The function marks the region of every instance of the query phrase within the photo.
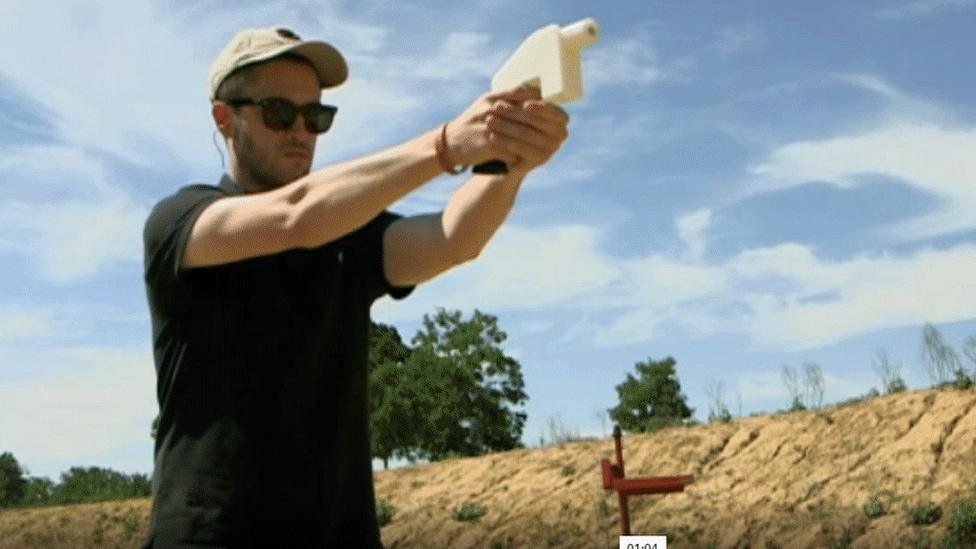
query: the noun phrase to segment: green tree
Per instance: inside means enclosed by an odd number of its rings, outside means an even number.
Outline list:
[[[24,497],[20,502],[24,505],[37,506],[50,504],[54,493],[55,484],[48,477],[32,477],[27,478],[27,484]]]
[[[405,364],[407,373],[419,381],[416,397],[423,419],[423,427],[418,434],[418,443],[411,453],[415,457],[437,460],[455,455],[470,456],[519,447],[526,414],[518,409],[527,399],[520,364],[513,358],[505,354],[501,346],[508,336],[498,326],[497,317],[475,310],[470,319],[464,320],[460,311],[438,310],[434,316],[425,315],[422,328],[412,340],[413,349]]]
[[[383,324],[372,323],[370,334],[369,363],[370,375],[370,427],[372,455],[383,461],[385,469],[391,457],[413,458],[412,450],[419,445],[418,434],[423,427],[423,413],[426,389],[414,373],[407,371],[410,367],[406,362],[412,352],[403,342],[395,327]]]
[[[151,492],[151,481],[147,475],[139,474],[127,475],[110,469],[95,467],[72,467],[66,472],[61,474],[61,482],[54,487],[52,498],[53,503],[62,504],[105,501],[149,496]]]
[[[612,419],[624,430],[640,432],[652,431],[665,426],[677,424],[690,417],[694,411],[687,404],[685,395],[681,394],[681,387],[675,371],[676,360],[668,355],[664,360],[656,361],[649,359],[635,364],[637,378],[628,372],[626,381],[616,386],[619,398],[619,405],[608,410]]]
[[[404,344],[400,335],[394,326],[380,323],[371,322],[371,327],[369,335],[369,365],[371,369],[386,361],[397,363],[403,363],[410,354],[410,349]]]
[[[22,500],[26,492],[27,482],[24,477],[24,471],[11,452],[5,452],[0,455],[0,507],[6,507],[19,504]]]

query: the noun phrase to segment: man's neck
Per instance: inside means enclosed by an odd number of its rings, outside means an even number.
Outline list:
[[[230,177],[235,183],[241,192],[245,194],[250,194],[266,190],[255,183],[251,177],[242,170],[236,162],[232,159],[229,173]]]

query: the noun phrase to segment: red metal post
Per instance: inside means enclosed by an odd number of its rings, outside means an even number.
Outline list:
[[[630,535],[629,508],[626,494],[621,490],[617,490],[618,494],[618,499],[621,517],[621,526],[623,535]],[[622,454],[621,439],[622,433],[619,425],[615,425],[613,433],[615,448],[615,455],[619,472],[620,478],[625,477],[624,463]]]
[[[628,496],[654,494],[663,494],[683,491],[686,485],[694,483],[695,478],[691,475],[630,478],[625,478],[621,439],[622,433],[619,426],[615,426],[613,433],[615,449],[616,465],[611,465],[607,459],[601,460],[601,465],[603,480],[603,488],[617,491],[620,510],[621,522],[621,528],[623,535],[630,535],[630,526]]]
[[[617,464],[619,468],[621,477],[625,477],[624,463],[622,454],[621,441],[622,433],[619,425],[615,425],[613,435],[615,446],[615,452]]]
[[[622,491],[618,491],[618,498],[620,510],[622,535],[631,535],[629,517],[628,496]]]

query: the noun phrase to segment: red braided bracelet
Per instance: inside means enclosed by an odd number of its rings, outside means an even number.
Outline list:
[[[459,166],[452,163],[449,159],[447,153],[447,145],[446,136],[447,122],[441,128],[440,138],[435,141],[435,152],[439,163],[443,170],[452,175],[457,175],[463,173],[468,169],[468,165],[463,165]]]

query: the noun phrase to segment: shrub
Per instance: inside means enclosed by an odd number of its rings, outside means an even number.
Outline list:
[[[467,502],[455,508],[453,514],[454,519],[458,521],[478,521],[486,512],[486,508],[478,503],[472,502]]]
[[[973,378],[966,374],[965,371],[960,368],[954,371],[955,379],[952,384],[955,389],[960,390],[965,390],[970,389],[973,385]]]
[[[955,506],[951,515],[943,546],[947,548],[964,547],[972,547],[976,546],[976,503],[970,500],[961,500]]]
[[[561,474],[564,476],[570,476],[575,475],[576,471],[575,467],[571,464],[567,464],[562,467]]]
[[[731,414],[728,409],[723,407],[718,413],[712,412],[709,413],[708,420],[709,423],[719,422],[722,423],[729,423],[733,420]]]
[[[386,500],[378,500],[376,504],[376,514],[378,525],[382,527],[392,522],[396,511],[395,507]]]
[[[908,517],[911,524],[916,525],[929,525],[934,523],[940,519],[942,515],[942,511],[941,507],[930,501],[928,502],[920,503],[908,509]]]
[[[874,494],[863,507],[863,512],[870,520],[884,515],[886,511],[883,504],[878,496]]]
[[[886,387],[886,392],[890,394],[907,391],[907,386],[903,379],[899,376],[895,377],[889,381]]]

